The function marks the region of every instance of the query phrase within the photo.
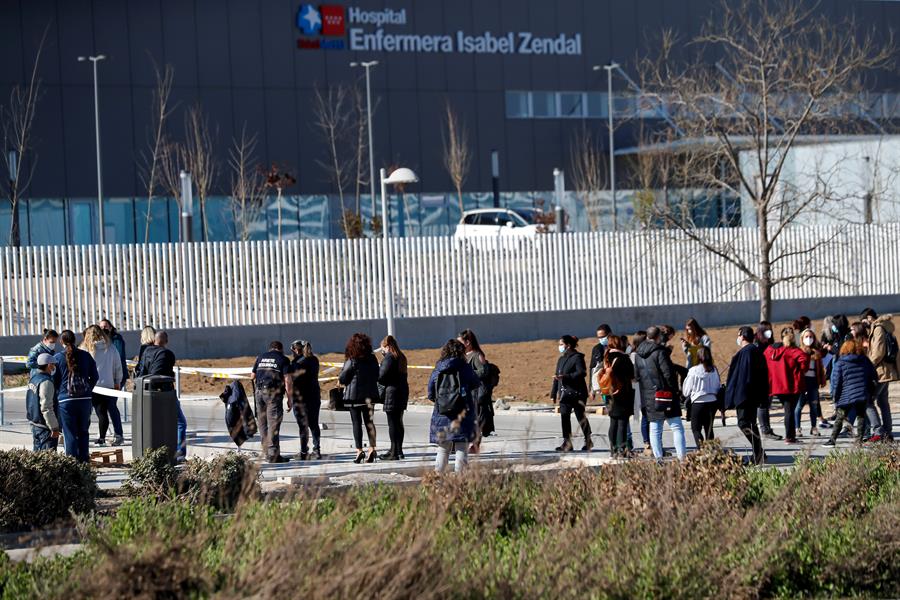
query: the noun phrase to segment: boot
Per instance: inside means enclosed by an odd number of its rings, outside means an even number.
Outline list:
[[[555,449],[558,452],[570,452],[574,449],[569,439],[564,439],[563,443]]]

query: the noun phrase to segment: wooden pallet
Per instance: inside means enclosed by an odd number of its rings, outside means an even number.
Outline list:
[[[96,451],[90,453],[90,463],[97,465],[124,465],[124,459],[123,450],[119,448],[120,449]]]

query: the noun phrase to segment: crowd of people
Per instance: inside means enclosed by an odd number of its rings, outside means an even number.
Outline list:
[[[563,335],[549,397],[559,405],[563,441],[555,450],[573,452],[571,416],[573,412],[584,436],[583,452],[595,448],[587,408],[591,400],[601,402],[609,419],[609,450],[614,457],[627,458],[636,455],[630,418],[640,414],[643,455],[664,458],[663,427],[672,430],[675,455],[681,460],[686,454],[685,420],[689,420],[696,447],[715,437],[715,416],[735,409],[739,428],[750,443],[754,465],[766,462],[762,439],[781,440],[794,445],[803,434],[802,415],[806,407],[809,436],[820,437],[820,429],[832,431],[824,446],[834,446],[842,431],[862,442],[893,441],[888,384],[900,379],[898,345],[891,316],[867,308],[853,324],[844,314],[824,318],[818,337],[809,318],[801,317],[775,335],[771,322],[737,330],[736,345],[724,382],[714,362],[711,338],[694,318],[687,322],[679,342],[684,362],[674,360],[676,330],[668,325],[651,326],[629,338],[614,334],[611,325],[601,324],[587,364],[574,335]],[[62,433],[66,453],[87,462],[92,407],[100,427],[96,445],[104,445],[111,424],[114,446],[124,442],[116,396],[96,392],[94,387],[121,390],[130,376],[122,337],[106,319],[85,329],[79,347],[74,332],[48,330],[26,357],[31,373],[26,403],[35,450],[55,450]],[[346,344],[334,408],[350,412],[356,463],[404,459],[404,416],[410,397],[407,359],[393,335],[382,339],[376,352],[369,336],[356,332]],[[457,472],[465,468],[471,453],[479,453],[483,437],[495,432],[492,392],[499,382],[499,367],[489,362],[473,331],[466,329],[444,344],[427,384],[427,397],[433,404],[428,440],[436,446],[435,469],[445,471],[453,454]],[[322,459],[319,415],[321,408],[320,364],[309,341],[299,339],[290,344],[291,356],[286,356],[281,342],[274,340],[256,360],[251,371],[256,417],[266,461],[277,464],[292,460],[281,453],[280,434],[285,404],[300,428],[300,460]],[[134,377],[161,375],[174,377],[175,355],[168,348],[167,332],[143,329]],[[374,410],[380,403],[387,417],[390,449],[378,455]],[[187,423],[179,402],[177,458],[185,457]],[[774,432],[769,415],[774,401],[784,408],[784,436]],[[820,399],[821,388],[828,388],[835,413],[826,419]]]

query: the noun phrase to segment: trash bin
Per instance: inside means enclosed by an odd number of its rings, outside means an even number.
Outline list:
[[[132,446],[133,458],[143,457],[150,450],[167,447],[170,462],[174,465],[177,446],[177,429],[178,409],[174,378],[165,376],[150,376],[136,379],[132,400]]]

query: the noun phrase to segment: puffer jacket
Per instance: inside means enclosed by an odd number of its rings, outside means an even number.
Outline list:
[[[856,354],[847,354],[839,357],[835,362],[831,377],[831,392],[836,406],[844,407],[867,402],[874,392],[877,380],[877,374],[874,367],[868,357]]]
[[[474,441],[476,432],[476,421],[477,411],[475,403],[474,392],[480,385],[480,381],[472,368],[464,359],[458,358],[439,359],[429,379],[427,390],[428,399],[435,403],[430,422],[429,441],[434,444],[446,442],[469,442]],[[439,374],[454,371],[459,373],[460,383],[465,392],[466,410],[454,419],[440,413],[436,404],[437,380]]]
[[[635,364],[636,370],[636,377],[640,386],[642,407],[651,421],[657,421],[668,418],[681,416],[679,397],[679,387],[669,352],[665,346],[650,340],[646,340],[638,346]],[[674,396],[672,407],[668,413],[656,409],[655,393],[659,390],[671,391]]]
[[[894,361],[887,360],[887,353],[888,349],[887,338],[888,334],[896,336],[892,315],[887,314],[878,318],[871,329],[868,357],[876,368],[879,382],[887,382],[900,380],[900,356]]]
[[[373,353],[360,358],[346,360],[339,375],[339,381],[344,387],[343,396],[346,407],[358,407],[376,403],[379,398],[378,388],[379,364]]]
[[[47,346],[41,341],[31,348],[28,353],[26,359],[26,366],[29,370],[29,376],[33,377],[41,372],[37,364],[37,358],[42,354],[48,354],[52,355],[56,354],[57,350]]]
[[[789,395],[798,395],[805,390],[804,375],[809,366],[809,356],[799,348],[792,346],[786,346],[780,343],[776,343],[765,349],[764,353],[767,363],[770,396]]]
[[[378,382],[384,388],[383,399],[385,412],[401,412],[407,409],[409,394],[408,373],[401,371],[400,359],[395,357],[391,354],[387,353],[380,364]]]

